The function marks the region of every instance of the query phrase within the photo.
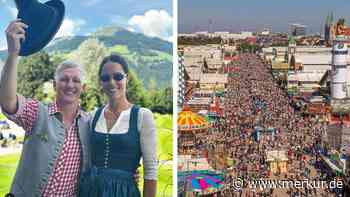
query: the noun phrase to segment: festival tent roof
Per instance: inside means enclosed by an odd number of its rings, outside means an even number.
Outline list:
[[[211,97],[195,97],[193,98],[187,102],[187,105],[209,105],[211,100]]]
[[[189,80],[198,81],[199,81],[202,74],[202,70],[201,69],[203,68],[199,67],[185,67],[185,70],[189,77]]]
[[[273,61],[272,64],[272,69],[285,70],[289,69],[289,65],[288,63]]]
[[[332,114],[330,118],[330,124],[339,124],[343,123],[347,128],[350,124],[350,118],[348,114],[345,114],[341,116],[334,114]]]
[[[219,83],[226,84],[228,81],[228,74],[211,73],[205,73],[200,76],[200,83],[205,84],[214,84],[218,83],[221,84]]]
[[[179,155],[178,158],[178,171],[194,171],[207,170],[214,171],[214,170],[209,164],[207,158],[203,157],[197,158],[193,158],[192,156],[188,155]]]
[[[274,150],[272,151],[267,151],[267,159],[265,159],[269,162],[270,161],[288,161],[288,159],[286,155],[286,151],[282,151]]]

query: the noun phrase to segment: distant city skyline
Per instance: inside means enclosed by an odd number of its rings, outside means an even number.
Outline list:
[[[254,32],[263,30],[263,28],[271,28],[273,32],[288,32],[290,24],[297,23],[307,26],[307,34],[323,33],[323,28],[327,15],[333,12],[334,18],[334,22],[340,18],[345,18],[346,24],[350,26],[350,3],[345,0],[336,0],[328,1],[310,0],[306,1],[300,0],[285,0],[281,1],[277,0],[248,0],[244,1],[218,0],[213,1],[209,0],[194,1],[182,0],[178,0],[178,29],[179,33],[191,33],[201,31],[227,31],[231,32],[250,31]]]

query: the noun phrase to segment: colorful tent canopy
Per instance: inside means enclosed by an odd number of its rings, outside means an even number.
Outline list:
[[[183,173],[179,173],[178,177],[178,181],[180,184],[183,183],[186,185],[185,191],[197,191],[201,192],[219,189],[223,187],[224,181],[223,175],[208,171],[192,171],[194,172]]]
[[[178,130],[191,130],[207,128],[208,124],[208,123],[204,118],[197,114],[191,111],[186,109],[178,114],[177,124],[178,126]]]
[[[221,187],[223,183],[222,177],[216,176],[211,176],[203,174],[192,174],[191,176],[186,179],[191,182],[191,185],[194,190],[201,190],[199,191],[206,190],[212,188],[216,189]]]

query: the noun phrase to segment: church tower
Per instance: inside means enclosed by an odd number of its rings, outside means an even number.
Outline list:
[[[287,63],[289,64],[290,69],[294,70],[295,68],[295,62],[296,46],[296,42],[293,36],[290,36],[288,40],[288,59]],[[293,58],[294,60],[291,63],[291,61]],[[293,65],[290,64],[293,63]]]

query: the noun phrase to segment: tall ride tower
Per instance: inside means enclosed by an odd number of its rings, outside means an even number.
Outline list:
[[[327,127],[327,131],[328,143],[331,149],[338,151],[340,154],[339,158],[342,164],[343,165],[338,167],[344,171],[346,170],[344,156],[349,150],[350,138],[350,106],[349,81],[349,74],[347,58],[348,50],[347,45],[345,42],[344,36],[338,35],[334,41],[333,39],[332,61],[331,80],[331,105],[332,111],[330,115],[330,121]]]
[[[348,50],[347,46],[344,41],[346,41],[341,37],[337,37],[333,44],[332,57],[332,61],[331,82],[331,97],[333,102],[333,100],[337,101],[343,99],[349,99],[347,84],[348,69],[347,68],[347,58]]]

